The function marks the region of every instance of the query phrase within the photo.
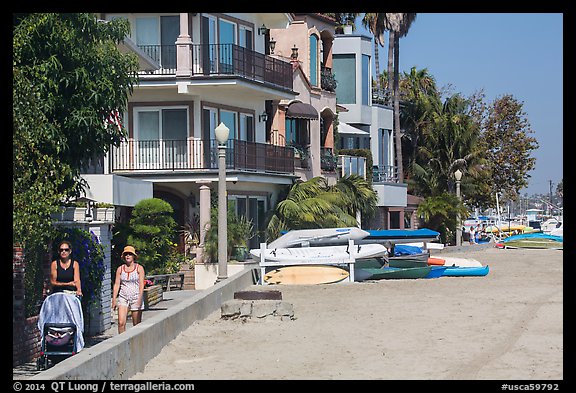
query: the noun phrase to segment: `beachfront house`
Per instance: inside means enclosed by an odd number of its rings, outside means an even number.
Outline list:
[[[181,226],[194,216],[204,217],[201,227],[209,220],[210,194],[216,194],[218,174],[215,128],[222,122],[230,129],[226,152],[228,200],[233,203],[238,214],[244,215],[254,222],[254,236],[249,239],[249,247],[256,247],[260,240],[255,234],[263,229],[265,213],[275,204],[280,190],[294,181],[294,149],[272,143],[269,129],[273,116],[269,109],[269,101],[294,100],[292,64],[269,55],[269,28],[286,28],[292,20],[291,14],[155,13],[100,13],[99,19],[127,18],[132,29],[125,46],[156,66],[139,72],[139,82],[129,100],[128,111],[120,115],[128,133],[127,140],[91,168],[90,174],[111,175],[153,183],[153,196],[168,201],[174,209],[176,222]],[[118,196],[125,191],[121,184],[112,193]]]
[[[347,111],[339,113],[338,135],[341,149],[369,149],[372,155],[373,165],[373,187],[378,197],[378,207],[376,216],[367,227],[386,229],[409,229],[415,227],[414,212],[415,208],[408,208],[407,185],[398,179],[395,161],[395,146],[393,132],[393,110],[390,103],[382,99],[385,95],[372,90],[372,38],[366,35],[353,33],[351,26],[347,26],[342,34],[336,34],[332,50],[333,70],[337,82],[336,93],[338,105],[346,107]],[[361,168],[351,159],[341,160],[343,168],[347,168],[350,161],[350,168]]]

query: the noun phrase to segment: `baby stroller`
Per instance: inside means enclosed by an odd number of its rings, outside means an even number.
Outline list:
[[[60,292],[49,295],[44,301],[41,308],[38,323],[38,328],[41,333],[41,341],[40,356],[36,362],[37,370],[46,369],[59,362],[77,353],[82,350],[84,346],[83,331],[84,325],[83,314],[80,299],[75,295]]]

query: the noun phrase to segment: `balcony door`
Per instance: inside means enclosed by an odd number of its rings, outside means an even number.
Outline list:
[[[165,169],[182,168],[186,167],[187,161],[187,152],[188,118],[187,108],[154,108],[136,108],[135,123],[136,155],[137,166],[141,169]]]
[[[163,69],[176,69],[176,41],[180,33],[179,26],[179,16],[156,16],[136,17],[136,42],[139,47],[151,57],[159,63]]]

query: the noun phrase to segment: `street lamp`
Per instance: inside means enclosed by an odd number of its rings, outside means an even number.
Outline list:
[[[229,134],[229,129],[222,121],[215,129],[215,134],[218,144],[218,171],[219,175],[218,179],[218,271],[217,282],[227,278],[227,209],[226,186],[226,145]]]
[[[456,221],[456,246],[461,246],[462,242],[462,236],[459,207],[461,206],[458,206]],[[459,201],[461,201],[460,186],[462,176],[462,172],[458,169],[457,169],[454,174],[456,181],[456,195]]]

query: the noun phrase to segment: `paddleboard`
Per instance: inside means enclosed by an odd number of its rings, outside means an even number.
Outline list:
[[[445,262],[445,259],[442,258],[430,257],[428,259],[428,265],[433,265],[444,266]]]
[[[264,281],[270,284],[299,285],[308,285],[325,284],[338,282],[348,278],[349,272],[341,268],[334,266],[325,266],[308,265],[304,266],[292,266],[284,267],[270,271],[264,275]]]

